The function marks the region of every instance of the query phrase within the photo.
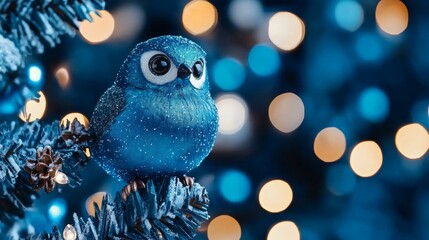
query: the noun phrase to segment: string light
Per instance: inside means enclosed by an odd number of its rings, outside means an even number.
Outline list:
[[[395,138],[395,143],[397,148],[401,154],[410,159],[418,159],[422,157],[427,151],[429,147],[429,136],[427,131],[422,125],[415,123],[409,124],[402,127],[397,131]]]
[[[86,209],[89,215],[94,216],[95,216],[95,212],[94,203],[96,203],[100,208],[102,203],[103,198],[106,194],[106,192],[96,192],[88,197],[85,204]]]
[[[64,67],[60,67],[55,73],[56,78],[61,88],[65,89],[69,86],[70,78],[68,70]]]
[[[370,177],[374,175],[378,172],[382,165],[383,157],[382,152],[378,144],[372,141],[365,141],[356,145],[353,149],[351,153],[350,160],[350,165],[352,169],[358,176],[365,177]]]
[[[45,112],[47,104],[47,101],[45,95],[40,91],[38,92],[39,96],[40,97],[34,100],[28,100],[23,108],[23,110],[19,113],[19,117],[22,121],[27,122],[25,121],[32,122],[42,118]]]
[[[115,24],[114,18],[107,10],[102,10],[98,12],[99,15],[93,12],[89,13],[93,21],[91,22],[85,20],[81,22],[79,30],[81,34],[88,42],[93,43],[100,43],[107,40],[112,34],[114,30]]]
[[[89,148],[85,148],[84,151],[85,156],[89,158],[91,155],[90,149]]]
[[[314,141],[314,152],[318,158],[325,162],[334,162],[341,158],[345,151],[346,147],[346,140],[345,136],[342,131],[337,128],[333,127],[329,127],[322,130],[318,133]]]
[[[355,31],[362,25],[364,18],[364,14],[362,6],[356,1],[352,0],[344,0],[337,2],[337,3],[335,7],[335,19],[338,25],[342,28],[346,30],[351,32]]]
[[[241,130],[245,123],[247,119],[248,115],[247,105],[245,103],[243,99],[236,95],[230,94],[226,94],[219,97],[215,100],[218,111],[219,121],[219,133],[222,134],[228,134],[226,135],[234,134]]]
[[[304,119],[304,105],[300,97],[292,93],[285,93],[276,97],[271,103],[269,107],[269,118],[274,127],[280,131],[286,133],[292,132],[293,131],[300,126]]]
[[[58,223],[62,221],[65,216],[67,212],[67,203],[64,199],[60,198],[58,198],[49,203],[50,204],[48,210],[48,218],[54,223]]]
[[[188,3],[184,8],[182,18],[183,25],[186,30],[190,33],[194,35],[200,35],[205,34],[209,32],[216,26],[217,22],[217,11],[215,7],[209,2],[204,0],[193,0]]]
[[[297,226],[294,222],[290,221],[284,221],[276,224],[271,228],[268,234],[267,239],[268,240],[299,240],[300,238],[300,232]]]
[[[279,48],[286,51],[290,51],[298,47],[300,43],[304,40],[305,32],[305,26],[303,21],[299,17],[292,13],[288,12],[278,12],[271,17],[269,21],[268,32],[269,37],[273,44]]]
[[[55,175],[54,180],[56,183],[64,185],[64,184],[68,184],[69,183],[69,179],[67,175],[62,172],[58,171],[57,171]]]
[[[408,24],[408,10],[406,6],[402,1],[398,0],[381,0],[378,4],[376,8],[376,21],[381,30],[391,35],[397,35],[402,33],[407,28]]]
[[[237,220],[230,216],[226,215],[220,215],[212,220],[209,224],[207,231],[207,235],[209,240],[226,240],[224,239],[233,240],[239,240],[241,237],[241,229],[240,225]]]
[[[271,47],[267,45],[263,44],[256,45],[250,50],[248,58],[248,63],[251,70],[256,74],[264,77],[272,75],[278,71],[280,67],[281,63],[280,57],[277,51]]]
[[[213,70],[213,75],[214,83],[220,88],[227,91],[237,90],[243,83],[245,79],[245,70],[243,66],[240,62],[233,58],[223,58],[215,63]]]
[[[220,191],[222,195],[226,200],[230,202],[237,203],[245,201],[248,197],[250,193],[251,189],[251,184],[249,179],[247,175],[240,171],[236,170],[230,170],[223,173],[220,178]]]
[[[262,5],[259,0],[234,0],[230,2],[228,10],[228,15],[232,22],[234,24],[238,27],[244,29],[251,29],[256,27],[262,22],[264,18],[264,14],[263,10]]]
[[[272,180],[272,181],[265,183],[261,189],[259,193],[259,202],[262,208],[272,213],[277,213],[285,210],[289,206],[292,201],[293,197],[293,193],[291,188],[287,182],[280,180]]]
[[[146,18],[145,13],[140,5],[132,3],[126,3],[118,7],[112,14],[114,18],[115,22],[115,26],[112,35],[109,39],[110,40],[129,41],[135,39],[142,30],[145,24]]]
[[[28,74],[29,78],[31,81],[36,83],[41,81],[42,79],[42,71],[40,67],[36,66],[32,66],[28,68]]]
[[[83,125],[87,128],[89,127],[89,121],[83,114],[75,112],[76,113],[70,113],[63,117],[60,122],[61,125],[65,126],[68,120],[71,123],[75,118]]]
[[[388,97],[381,89],[372,87],[363,91],[359,98],[359,111],[363,118],[371,122],[377,123],[385,120],[388,115],[390,106]]]
[[[65,240],[75,240],[77,237],[77,233],[75,228],[71,224],[67,224],[63,232],[63,236]]]

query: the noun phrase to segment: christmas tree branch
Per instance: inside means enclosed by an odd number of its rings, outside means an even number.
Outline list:
[[[21,108],[26,100],[35,97],[35,89],[29,84],[28,77],[23,73],[24,65],[24,58],[28,55],[36,53],[40,54],[44,52],[45,46],[53,47],[60,43],[60,36],[67,34],[72,36],[79,27],[79,21],[87,20],[93,21],[89,13],[104,9],[105,4],[104,0],[0,0],[0,115],[15,113]]]
[[[79,166],[83,166],[89,161],[88,152],[88,147],[89,135],[86,128],[75,119],[72,123],[68,122],[62,127],[57,121],[49,125],[43,126],[39,122],[27,123],[21,125],[15,122],[0,124],[0,186],[2,190],[0,194],[0,222],[9,225],[16,221],[19,218],[24,218],[25,209],[32,206],[34,199],[38,196],[37,191],[42,188],[47,192],[52,191],[57,183],[64,184],[68,184],[72,187],[80,184],[82,180],[79,171]]]
[[[197,183],[195,183],[190,187],[184,187],[178,177],[172,177],[167,176],[154,179],[150,179],[147,183],[146,188],[141,189],[137,192],[132,192],[127,201],[124,202],[119,192],[113,200],[108,194],[103,199],[101,207],[94,203],[95,211],[95,216],[89,217],[86,221],[74,214],[74,221],[73,225],[67,225],[64,230],[62,236],[56,226],[51,234],[43,233],[37,236],[33,236],[33,239],[70,239],[88,240],[103,239],[165,239],[169,240],[178,239],[191,239],[196,235],[196,231],[201,224],[209,219],[208,210],[209,201],[206,189]]]
[[[97,10],[104,9],[105,4],[104,0],[0,0],[0,35],[11,40],[17,47],[23,55],[35,53],[43,53],[45,45],[52,47],[60,43],[60,36],[65,34],[72,35],[74,34],[73,28],[78,29],[79,25],[79,21],[87,20],[91,21],[92,19],[89,13]]]
[[[21,124],[15,122],[0,124],[0,185],[3,191],[0,196],[0,223],[10,226],[25,215],[25,210],[32,206],[34,200],[39,196],[36,190],[44,188],[47,192],[52,191],[58,180],[59,174],[64,174],[68,180],[67,183],[72,187],[80,184],[82,180],[79,173],[79,166],[84,166],[89,160],[88,154],[90,137],[86,128],[75,119],[72,123],[68,122],[62,126],[57,122],[44,126],[37,122]],[[203,222],[209,219],[208,210],[209,201],[207,191],[196,182],[191,186],[184,186],[178,177],[165,176],[148,180],[145,187],[131,193],[125,203],[123,199],[121,193],[117,193],[115,199],[109,196],[105,196],[100,207],[95,204],[95,216],[85,220],[74,214],[74,224],[66,227],[62,234],[56,226],[51,233],[42,233],[37,236],[32,236],[33,239],[104,239],[192,239]],[[69,238],[74,234],[75,238]],[[21,236],[27,238],[31,236]]]

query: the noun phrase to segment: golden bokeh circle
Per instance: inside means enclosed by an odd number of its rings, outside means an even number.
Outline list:
[[[402,1],[398,0],[381,0],[378,4],[376,8],[376,21],[381,30],[391,35],[397,35],[405,31],[408,25],[408,18],[409,20],[408,10],[406,6]]]
[[[207,33],[215,27],[217,23],[217,11],[215,7],[209,2],[204,0],[192,0],[184,7],[182,17],[182,22],[185,29],[190,33],[194,35],[201,35]]]
[[[232,217],[228,215],[220,215],[212,220],[209,224],[207,230],[207,235],[209,240],[239,240],[241,237],[241,229],[240,225],[237,220]]]
[[[395,136],[395,144],[398,150],[401,154],[407,158],[412,159],[418,159],[422,157],[427,151],[429,147],[429,135],[426,129],[421,125],[416,123],[412,123],[404,126],[400,128],[397,132]]]
[[[353,149],[350,156],[350,165],[352,169],[358,176],[365,177],[370,177],[376,174],[382,166],[383,158],[382,152],[378,144],[373,141],[364,141],[357,144]]]
[[[289,184],[282,180],[276,179],[278,180],[273,180],[268,182],[263,185],[259,192],[259,202],[262,208],[269,212],[273,213],[277,213],[283,211],[288,208],[291,203],[293,199],[293,192]]]
[[[337,128],[333,127],[329,127],[320,131],[317,135],[315,139],[313,148],[316,155],[319,159],[325,162],[334,162],[340,159],[343,155],[346,149],[346,140],[345,136],[343,132]]]

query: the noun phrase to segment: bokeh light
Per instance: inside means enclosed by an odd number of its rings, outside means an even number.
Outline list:
[[[363,91],[359,98],[358,106],[359,112],[363,118],[371,122],[378,123],[384,121],[388,115],[390,106],[388,97],[381,89],[372,87]]]
[[[80,113],[76,113],[70,113],[66,115],[61,119],[60,124],[65,126],[68,120],[71,123],[75,118],[82,124],[87,128],[89,127],[89,121],[87,117]]]
[[[340,196],[346,195],[351,193],[354,189],[356,184],[356,177],[348,166],[343,164],[338,164],[340,165],[334,165],[329,168],[326,177],[326,185],[328,190],[335,195]]]
[[[248,58],[248,63],[251,70],[256,74],[260,76],[269,76],[275,73],[279,70],[280,64],[281,63],[279,54],[276,50],[269,46],[264,44],[255,45],[250,51]]]
[[[382,165],[383,159],[383,155],[381,150],[377,143],[373,141],[363,141],[356,145],[353,149],[350,156],[350,165],[352,169],[358,176],[365,177],[370,177],[378,172]]]
[[[39,96],[37,99],[32,100],[28,100],[25,104],[22,110],[19,114],[19,118],[23,121],[33,122],[37,119],[41,119],[43,116],[45,112],[47,104],[47,101],[45,95],[40,91],[38,92]]]
[[[341,0],[343,1],[338,1],[335,7],[335,19],[338,25],[342,28],[349,31],[355,31],[362,25],[364,18],[364,12],[362,7],[357,1],[353,0]]]
[[[278,12],[271,17],[269,21],[268,34],[271,41],[279,48],[286,51],[290,51],[294,49],[304,40],[305,32],[305,26],[303,21],[299,17],[292,13],[288,12]]]
[[[30,66],[28,69],[28,74],[29,78],[32,82],[37,83],[41,81],[42,79],[42,71],[40,67],[36,66]]]
[[[407,158],[412,159],[418,159],[422,157],[427,151],[429,147],[429,136],[427,130],[421,125],[417,123],[413,123],[404,126],[399,129],[396,134],[395,139],[395,143],[397,148],[401,154]]]
[[[85,204],[86,210],[90,216],[95,216],[95,212],[94,203],[97,203],[98,206],[101,207],[103,197],[106,195],[106,192],[96,192],[88,197]]]
[[[57,171],[54,177],[54,180],[56,183],[64,185],[69,183],[70,182],[68,177],[65,173],[58,171]]]
[[[300,238],[300,232],[297,226],[294,222],[290,221],[284,221],[276,224],[271,228],[268,234],[267,239],[268,240],[299,240]]]
[[[285,93],[276,97],[271,103],[269,107],[269,118],[274,127],[280,131],[286,133],[292,132],[293,131],[300,126],[304,119],[304,105],[300,97],[292,93]]]
[[[184,28],[190,33],[194,35],[199,35],[207,33],[215,27],[217,23],[217,11],[215,7],[209,2],[204,0],[193,0],[186,4],[183,11],[182,20]]]
[[[379,27],[385,32],[392,35],[397,35],[403,32],[407,28],[408,24],[408,10],[406,6],[402,1],[398,0],[381,0],[378,4],[376,8],[376,21]]]
[[[251,189],[251,184],[249,179],[247,175],[240,171],[236,170],[228,170],[221,175],[219,184],[220,186],[220,191],[222,195],[226,200],[230,202],[237,203],[245,201],[248,197],[250,193]]]
[[[259,202],[262,208],[269,212],[273,213],[277,213],[283,211],[288,208],[292,201],[293,197],[293,193],[291,188],[288,183],[282,180],[273,180],[264,184],[260,190],[259,195]]]
[[[245,71],[243,65],[234,58],[223,58],[216,62],[213,68],[213,78],[214,82],[217,86],[223,90],[230,91],[238,89],[243,83],[245,79]]]
[[[314,141],[314,152],[318,158],[325,162],[334,162],[341,158],[345,151],[346,147],[346,140],[345,136],[343,132],[337,128],[333,127],[329,127],[320,131],[317,135]]]
[[[215,100],[218,112],[219,120],[219,134],[232,134],[236,133],[241,130],[248,118],[248,113],[247,106],[243,99],[236,95],[230,94],[226,94],[219,97]]]
[[[70,80],[69,72],[68,72],[67,68],[63,67],[61,67],[55,72],[55,76],[61,88],[65,89],[69,86]]]
[[[98,12],[100,16],[92,12],[90,14],[93,20],[92,22],[85,20],[82,23],[81,21],[79,30],[81,34],[88,42],[93,43],[100,43],[108,39],[112,34],[114,30],[115,25],[115,21],[113,17],[107,10],[102,10]]]
[[[64,199],[60,198],[57,198],[50,202],[48,210],[48,218],[54,223],[59,223],[67,213],[67,203]]]
[[[136,38],[143,28],[146,20],[145,12],[144,12],[142,7],[136,4],[132,3],[127,3],[122,5],[116,9],[112,14],[115,21],[115,25],[114,30],[109,40],[124,41],[130,41]]]
[[[262,4],[257,0],[234,0],[230,2],[228,10],[228,15],[232,23],[238,27],[246,30],[251,29],[257,27],[264,18],[264,12],[262,8]]]
[[[363,32],[358,35],[356,39],[355,45],[355,49],[358,56],[358,57],[364,61],[371,62],[375,62],[380,60],[384,57],[386,53],[384,52],[386,51],[384,43],[382,41],[381,37],[376,33]]]
[[[226,215],[220,215],[212,220],[209,224],[207,231],[208,239],[211,240],[239,240],[241,237],[241,229],[240,225],[237,220],[236,221],[233,217]]]
[[[63,231],[63,234],[64,240],[75,240],[77,237],[77,233],[75,228],[71,224],[67,224]]]

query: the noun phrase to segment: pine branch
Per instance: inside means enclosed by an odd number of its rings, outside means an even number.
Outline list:
[[[73,187],[80,185],[82,180],[79,171],[79,166],[84,166],[88,161],[85,151],[88,147],[89,135],[84,127],[76,119],[71,123],[68,122],[65,126],[61,126],[57,121],[49,125],[43,126],[37,122],[27,123],[21,125],[15,122],[0,124],[0,185],[1,189],[0,196],[0,222],[10,226],[13,223],[19,218],[23,218],[25,209],[31,207],[35,198],[38,197],[36,183],[44,183],[39,181],[35,181],[34,177],[40,177],[32,172],[30,174],[26,172],[30,161],[36,159],[40,149],[50,148],[53,154],[57,154],[62,160],[62,164],[56,170],[60,171],[68,177],[70,186]],[[52,190],[55,185],[55,182],[51,189],[45,187],[45,191]],[[45,155],[42,159],[46,159]]]
[[[104,197],[100,208],[95,202],[95,216],[87,219],[86,221],[74,214],[74,225],[72,229],[75,230],[76,238],[80,240],[111,239],[165,239],[169,240],[178,239],[191,239],[196,235],[196,231],[201,224],[209,219],[208,210],[209,201],[206,189],[197,183],[195,183],[190,187],[184,187],[181,182],[177,177],[167,177],[169,176],[148,180],[147,187],[131,194],[125,204],[119,192],[114,200],[108,195]],[[58,240],[63,238],[59,235],[58,228],[54,227],[52,234],[43,233],[31,239],[53,239]]]
[[[23,71],[24,65],[24,60],[19,50],[12,41],[3,37],[0,34],[0,114],[10,114],[16,112],[16,110],[21,108],[24,104],[26,99],[33,98],[36,94],[31,90],[26,77],[20,76]]]
[[[104,0],[0,0],[0,115],[16,113],[24,104],[26,100],[35,97],[35,90],[30,85],[28,81],[28,77],[23,74],[24,63],[23,59],[28,55],[35,53],[40,54],[44,52],[46,46],[53,47],[60,43],[60,36],[65,35],[73,36],[79,25],[79,21],[87,20],[93,21],[89,13],[104,9],[105,4]]]
[[[195,236],[197,228],[205,221],[209,220],[208,209],[209,201],[207,191],[196,182],[190,187],[185,187],[177,177],[166,176],[148,180],[145,188],[131,193],[126,202],[122,200],[121,194],[117,193],[115,199],[109,196],[104,197],[101,207],[95,205],[95,216],[85,220],[74,215],[74,227],[78,239],[191,239]],[[86,128],[75,119],[72,123],[68,122],[65,126],[60,126],[58,122],[43,126],[37,122],[21,124],[15,122],[0,124],[0,184],[2,191],[0,198],[0,222],[10,226],[25,215],[25,210],[33,205],[33,201],[39,196],[35,188],[41,188],[40,183],[45,187],[48,182],[33,182],[33,172],[27,173],[29,165],[34,165],[38,157],[42,159],[39,163],[45,164],[47,160],[57,155],[56,159],[62,158],[60,170],[69,177],[71,186],[79,185],[82,180],[79,173],[79,166],[83,166],[88,162],[88,158],[85,154],[90,138]],[[51,233],[44,233],[31,237],[35,239],[62,239],[62,235],[56,226]],[[53,160],[51,165],[55,165]],[[27,238],[30,236],[21,236]]]
[[[105,4],[104,0],[0,0],[0,35],[12,40],[23,55],[35,53],[43,53],[45,45],[52,47],[60,43],[60,36],[65,34],[70,35],[74,34],[73,28],[78,29],[80,21],[86,20],[93,21],[89,13],[98,10],[104,9]]]

